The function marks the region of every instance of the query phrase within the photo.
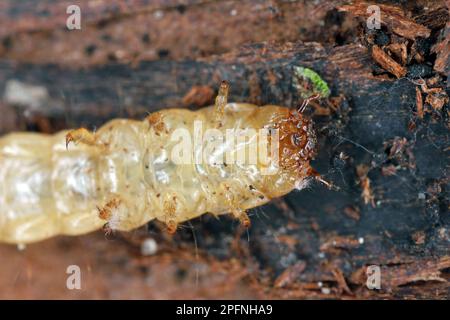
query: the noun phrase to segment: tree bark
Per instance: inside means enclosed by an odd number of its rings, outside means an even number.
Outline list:
[[[16,61],[33,63],[26,64],[0,60],[0,91],[5,95],[13,80],[22,85],[22,94],[33,96],[33,89],[40,88],[47,93],[34,98],[35,103],[11,107],[11,101],[4,97],[2,105],[14,110],[18,128],[52,132],[61,128],[84,126],[94,128],[115,117],[143,118],[148,112],[171,107],[199,108],[212,103],[215,91],[222,79],[231,82],[230,101],[281,105],[294,107],[301,101],[299,91],[294,85],[296,65],[317,71],[331,89],[331,98],[312,103],[310,110],[319,136],[318,155],[313,165],[324,177],[339,187],[339,192],[314,183],[306,190],[294,192],[263,207],[251,211],[252,225],[248,236],[230,219],[217,220],[207,216],[191,221],[195,231],[195,240],[190,228],[180,230],[171,241],[159,231],[134,235],[117,235],[126,266],[148,268],[148,263],[176,265],[181,261],[192,261],[196,244],[201,252],[196,261],[210,267],[204,278],[207,282],[217,270],[241,275],[232,285],[246,288],[247,297],[304,298],[449,298],[450,238],[448,150],[448,91],[442,49],[437,54],[439,66],[434,66],[436,56],[420,50],[419,41],[429,41],[432,46],[443,41],[444,26],[429,19],[424,12],[415,22],[430,30],[429,40],[402,37],[397,23],[395,32],[387,28],[375,33],[362,28],[363,36],[356,41],[343,44],[293,41],[291,36],[275,33],[273,40],[236,47],[236,43],[220,38],[217,55],[196,55],[187,49],[174,57],[195,59],[174,60],[154,58],[147,61],[110,61],[90,59],[70,68],[64,58],[51,66],[37,56],[28,60],[20,54]],[[407,72],[406,77],[393,77],[391,69],[373,58],[373,45],[402,65],[391,43],[407,46],[408,54],[402,66]],[[54,251],[53,257],[60,261],[57,242],[72,243],[70,247],[76,252],[75,241],[89,243],[95,253],[117,245],[105,244],[102,237],[86,236],[80,240],[59,238],[37,246]],[[154,257],[133,258],[134,252],[148,234],[160,241],[164,252]],[[366,286],[366,267],[374,264],[381,268],[382,290],[369,290]],[[118,9],[121,15],[170,9],[155,0],[149,8],[137,0],[131,7]],[[183,10],[210,10],[212,5],[221,13],[228,4],[221,1],[213,5],[208,2],[190,1]],[[317,8],[318,16],[338,15],[342,21],[355,20],[323,4]],[[112,8],[108,3],[105,10],[87,17],[93,32],[101,30],[96,21]],[[17,25],[8,35],[15,39],[14,32],[27,33],[35,28]],[[442,14],[443,4],[436,1],[430,4],[431,12]],[[281,12],[302,4],[280,2]],[[419,100],[425,109],[425,117],[417,117]],[[105,262],[112,263],[114,255],[104,252]],[[241,39],[242,43],[265,37],[264,32],[252,39]],[[128,276],[135,280],[144,277],[132,271]],[[0,251],[15,256],[10,249],[0,245]],[[386,35],[392,40],[384,45],[379,40]],[[222,282],[214,287],[219,298]],[[11,58],[17,54],[12,51],[3,56]],[[290,27],[289,19],[278,23]],[[265,16],[257,16],[266,22],[272,20]],[[36,23],[43,28],[46,24],[38,19]],[[14,7],[13,2],[6,2],[8,8]],[[237,24],[231,33],[241,30]],[[440,89],[438,93],[430,91],[432,87]],[[51,21],[50,29],[60,20]],[[208,11],[202,17],[211,17]]]

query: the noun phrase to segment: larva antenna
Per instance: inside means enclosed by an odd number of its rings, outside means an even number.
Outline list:
[[[216,121],[220,121],[223,117],[225,106],[227,105],[228,101],[228,96],[230,84],[227,81],[223,80],[220,85],[218,92],[218,94],[215,99],[215,113]]]
[[[325,185],[328,189],[336,191],[339,191],[340,189],[339,187],[333,184],[333,183],[326,180],[314,169],[311,166],[310,168],[309,166],[308,175],[312,177],[317,181]]]
[[[215,99],[215,104],[216,108],[219,112],[223,111],[223,109],[227,103],[229,90],[230,85],[229,84],[227,81],[223,80],[221,83],[219,88],[217,97]]]
[[[227,102],[227,99],[230,85],[229,84],[226,80],[223,80],[220,85],[218,95],[216,98],[216,101],[221,98],[225,101],[223,102]]]
[[[304,112],[309,103],[314,100],[319,98],[320,96],[320,94],[316,94],[312,96],[311,96],[303,101],[299,108],[298,107],[298,111],[300,114]]]

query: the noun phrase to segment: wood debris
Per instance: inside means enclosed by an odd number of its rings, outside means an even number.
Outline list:
[[[444,36],[442,40],[433,46],[431,50],[433,52],[437,55],[434,66],[434,70],[438,72],[447,76],[450,71],[450,22],[447,22],[444,33]],[[450,7],[450,4],[447,5]]]
[[[388,166],[384,166],[381,168],[381,172],[383,176],[391,176],[395,175],[397,170],[395,166],[393,165],[386,165]]]
[[[405,263],[398,265],[389,265],[381,266],[381,289],[388,291],[403,285],[414,283],[420,281],[431,281],[446,282],[446,279],[442,277],[441,271],[450,267],[450,256],[445,256],[439,259],[422,260],[422,259],[409,263]],[[367,267],[363,267],[351,275],[349,279],[352,283],[365,284],[367,277],[366,273]]]
[[[344,213],[349,217],[357,221],[359,221],[361,217],[360,213],[360,209],[358,207],[352,206],[348,206],[344,208]]]
[[[426,239],[426,235],[424,231],[418,231],[412,234],[412,238],[416,245],[421,245],[425,243]]]
[[[434,110],[439,111],[437,110],[442,110],[443,106],[447,104],[449,102],[449,98],[443,91],[439,93],[434,93],[428,94],[425,100],[425,102],[431,106]]]
[[[324,252],[336,252],[336,249],[351,249],[358,248],[361,244],[361,240],[357,239],[352,236],[336,236],[331,238],[326,241],[320,246],[320,250]]]
[[[389,158],[391,159],[401,154],[405,151],[408,144],[408,142],[406,138],[403,138],[397,137],[392,141],[392,145],[389,151]]]
[[[425,106],[429,105],[433,110],[438,111],[442,110],[445,105],[449,103],[449,98],[447,94],[443,88],[439,87],[434,87],[430,88],[429,86],[434,84],[438,81],[435,77],[428,80],[428,84],[424,79],[420,79],[415,83],[420,86],[422,92],[427,94],[425,100],[426,105]],[[423,117],[423,112],[428,110],[424,109],[424,108],[422,95],[417,91],[418,89],[416,88],[416,96],[417,114],[419,118],[422,111],[422,119]]]
[[[393,139],[385,142],[384,145],[385,150],[389,152],[388,156],[388,160],[395,161],[399,166],[413,170],[416,168],[416,162],[414,154],[412,150],[413,145],[404,137],[396,137]]]
[[[406,68],[402,66],[386,53],[380,47],[376,45],[375,44],[372,48],[372,56],[375,61],[385,70],[394,75],[398,78],[404,77],[405,76],[407,72]]]
[[[297,238],[293,236],[287,235],[278,235],[280,236],[276,236],[277,240],[281,243],[285,245],[291,250],[295,250],[296,244],[297,246],[299,242]]]
[[[304,261],[300,261],[284,270],[280,276],[278,276],[274,283],[274,287],[279,288],[281,288],[287,286],[292,283],[298,280],[299,275],[304,271],[306,267],[306,263]]]
[[[381,4],[376,4],[380,9],[380,23],[388,28],[398,35],[408,39],[413,40],[418,37],[427,38],[429,37],[431,32],[429,28],[417,23],[406,16],[402,9],[394,6]],[[345,5],[338,7],[339,10],[344,11],[356,16],[365,18],[365,19],[369,18],[372,14],[367,8],[373,4],[366,2],[359,2],[354,4]]]
[[[348,286],[343,273],[341,269],[337,268],[333,268],[332,271],[332,273],[335,278],[339,288],[340,292],[344,292],[350,295],[353,295],[353,293]]]
[[[392,43],[385,48],[392,54],[400,61],[402,66],[406,65],[407,61],[408,53],[407,47],[405,43]]]
[[[200,107],[205,106],[212,102],[215,94],[214,90],[209,86],[204,85],[202,86],[193,86],[189,91],[183,98],[182,101],[183,105]]]
[[[366,205],[370,203],[374,208],[375,206],[374,198],[370,184],[370,180],[367,175],[370,168],[366,165],[362,164],[356,167],[357,174],[359,178],[360,185],[362,189],[362,193],[361,195]]]
[[[416,87],[416,114],[419,119],[423,119],[424,114],[423,105],[423,99],[421,91],[419,88],[420,87]]]

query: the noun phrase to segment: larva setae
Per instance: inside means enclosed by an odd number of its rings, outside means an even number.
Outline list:
[[[207,212],[216,215],[230,213],[248,227],[250,221],[245,210],[267,203],[270,199],[284,195],[296,188],[301,189],[311,176],[321,179],[310,166],[315,147],[315,137],[311,121],[296,110],[273,105],[259,106],[242,103],[227,103],[228,83],[222,82],[215,105],[195,111],[180,109],[168,109],[151,114],[143,121],[118,119],[110,121],[94,133],[84,129],[62,132],[52,135],[29,133],[12,133],[0,139],[0,241],[10,243],[30,243],[60,234],[69,235],[83,234],[106,226],[113,230],[132,230],[154,219],[165,222],[169,231],[174,233],[178,224]],[[192,133],[195,121],[201,121],[203,129],[226,130],[267,128],[278,131],[279,145],[278,157],[279,169],[275,174],[262,175],[263,164],[189,163],[176,164],[169,157],[176,144],[170,137],[175,130],[183,128]],[[215,157],[231,151],[229,146],[219,143],[214,150]],[[241,144],[230,148],[242,148]],[[256,137],[250,136],[248,142]]]

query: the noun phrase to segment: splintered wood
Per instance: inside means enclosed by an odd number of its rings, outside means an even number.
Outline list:
[[[416,107],[417,111],[416,112],[417,116],[419,119],[423,119],[424,112],[423,111],[423,99],[421,91],[418,86],[417,88],[416,86]]]
[[[413,40],[418,37],[427,38],[429,37],[431,32],[429,28],[417,23],[411,19],[405,16],[405,14],[403,10],[397,7],[388,5],[376,4],[380,9],[380,23],[390,29],[396,34],[408,39]],[[346,5],[339,7],[339,10],[344,11],[356,16],[368,18],[373,14],[368,8],[374,3],[359,2],[354,4]]]
[[[405,67],[403,67],[387,54],[379,47],[379,46],[375,45],[372,48],[372,56],[373,58],[381,67],[397,77],[398,78],[404,77],[406,75],[407,71]]]
[[[445,256],[439,259],[419,259],[410,263],[406,263],[390,266],[386,265],[381,267],[382,279],[382,285],[385,290],[391,290],[397,287],[412,283],[433,281],[434,282],[441,282],[446,283],[447,281],[442,272],[445,269],[450,268],[450,256]],[[350,281],[353,283],[366,283],[366,266],[355,272],[350,276]]]

